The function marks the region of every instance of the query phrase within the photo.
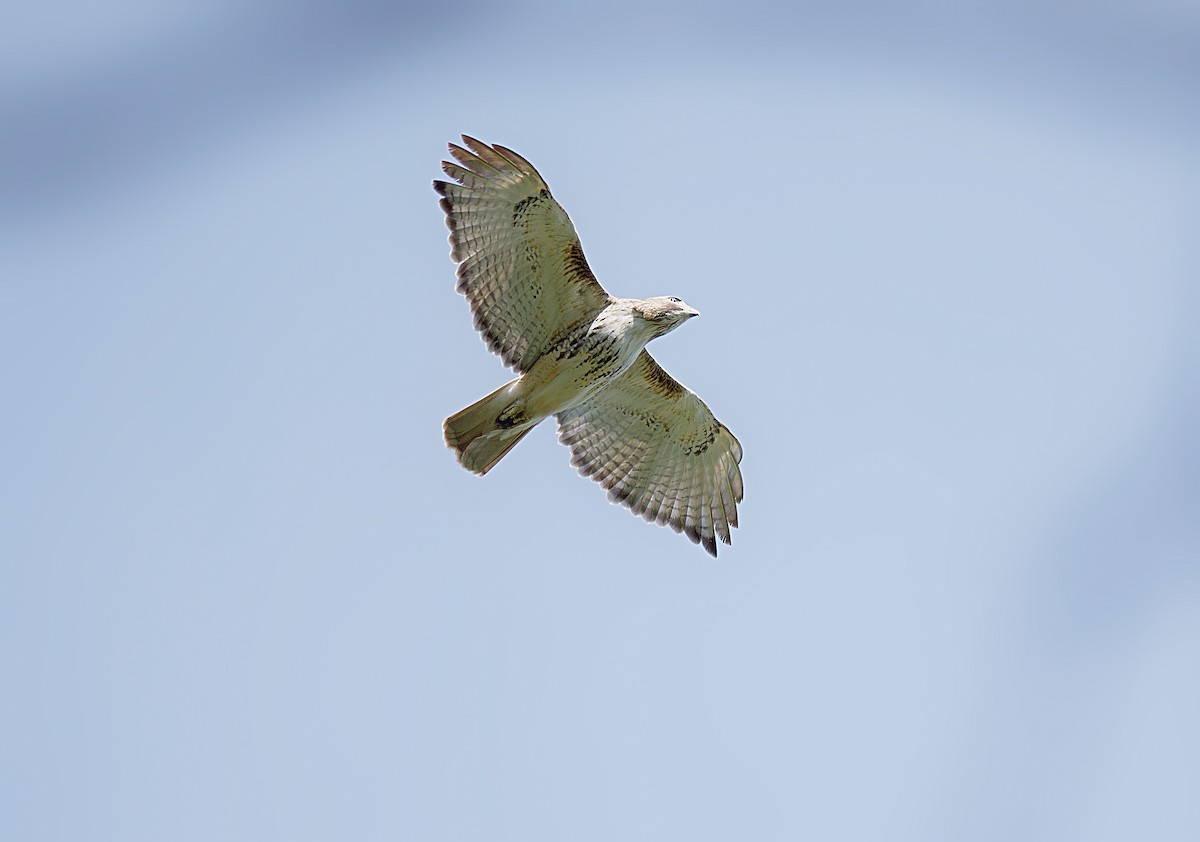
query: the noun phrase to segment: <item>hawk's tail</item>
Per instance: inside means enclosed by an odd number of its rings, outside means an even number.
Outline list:
[[[510,387],[514,384],[509,383],[473,404],[446,419],[443,426],[446,444],[454,450],[459,461],[464,467],[476,474],[484,475],[509,452],[535,425],[530,423],[518,424],[505,424],[501,419],[501,415],[512,403]]]

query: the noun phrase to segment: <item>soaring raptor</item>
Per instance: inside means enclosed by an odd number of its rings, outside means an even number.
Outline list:
[[[737,527],[737,505],[743,498],[740,443],[694,393],[673,380],[644,349],[649,341],[667,333],[699,313],[676,297],[615,298],[602,288],[589,268],[573,224],[530,162],[505,147],[486,144],[463,135],[464,147],[448,145],[454,162],[444,161],[441,168],[453,182],[434,181],[450,232],[451,258],[457,264],[458,290],[468,298],[476,326],[489,346],[520,376],[444,421],[445,440],[466,469],[484,475],[541,420],[555,415],[561,441],[572,450],[571,464],[608,490],[610,500],[623,503],[636,514],[681,531],[716,557],[716,539],[730,544],[730,527]]]

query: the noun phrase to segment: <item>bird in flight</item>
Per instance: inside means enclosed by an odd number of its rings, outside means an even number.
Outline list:
[[[463,145],[449,144],[452,161],[442,161],[442,169],[452,181],[433,181],[450,232],[451,258],[457,265],[457,290],[465,295],[486,345],[520,376],[444,421],[444,438],[465,469],[485,475],[539,422],[554,415],[560,440],[571,449],[571,464],[606,488],[611,501],[620,502],[649,521],[671,526],[717,556],[717,539],[729,545],[743,493],[740,443],[695,394],[678,383],[657,364],[644,347],[700,313],[676,297],[619,298],[608,295],[590,270],[572,222],[533,166],[516,152],[463,135]]]

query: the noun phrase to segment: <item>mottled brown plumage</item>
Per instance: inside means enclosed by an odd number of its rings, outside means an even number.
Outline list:
[[[521,376],[446,420],[444,437],[465,468],[484,475],[541,420],[556,415],[560,440],[571,448],[573,465],[607,489],[611,500],[627,505],[636,514],[683,532],[715,557],[717,539],[728,544],[743,492],[740,444],[698,397],[669,376],[645,350],[646,343],[699,314],[677,298],[626,299],[609,296],[596,280],[587,263],[573,225],[533,166],[515,152],[463,136],[464,146],[449,145],[454,162],[443,162],[443,170],[454,182],[435,181],[450,233],[451,257],[458,265],[458,288],[469,300],[476,326],[490,348]]]

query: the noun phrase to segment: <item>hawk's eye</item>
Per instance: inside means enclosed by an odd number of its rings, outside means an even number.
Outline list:
[[[677,297],[670,297],[670,299],[669,300],[675,303],[681,303],[681,299]]]

